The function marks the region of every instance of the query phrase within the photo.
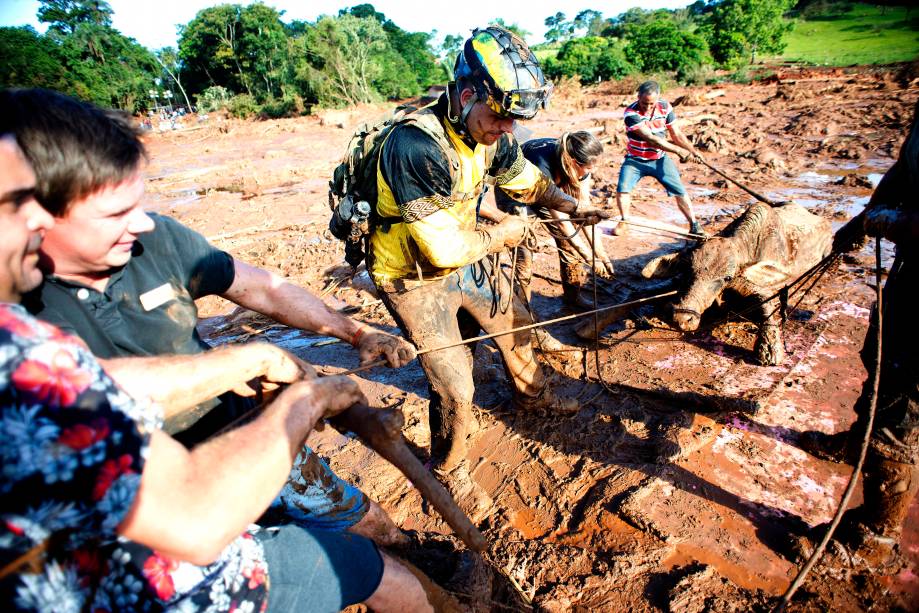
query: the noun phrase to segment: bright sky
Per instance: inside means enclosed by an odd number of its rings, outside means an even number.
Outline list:
[[[563,5],[556,0],[430,0],[423,2],[411,0],[377,0],[370,3],[402,29],[409,31],[438,32],[438,40],[446,34],[469,35],[472,29],[496,18],[502,18],[508,24],[516,24],[531,33],[526,40],[534,44],[542,41],[546,28],[543,21],[561,10],[569,20],[586,8],[601,11],[605,18],[614,17],[633,6],[649,9],[666,8],[670,9],[687,6],[692,0],[573,0]],[[223,3],[216,0],[108,0],[114,11],[113,24],[116,29],[151,49],[176,45],[176,25],[188,23],[200,9]],[[320,15],[337,15],[339,9],[362,4],[361,0],[265,0],[265,4],[284,12],[282,19],[286,21],[294,19],[313,21]],[[32,25],[41,33],[46,27],[37,21],[38,0],[0,0],[0,26]],[[247,0],[237,0],[241,4],[248,4]]]

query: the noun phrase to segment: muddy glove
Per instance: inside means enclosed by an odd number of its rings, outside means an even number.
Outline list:
[[[835,253],[845,253],[860,249],[864,246],[868,238],[865,232],[864,217],[866,213],[863,212],[854,217],[835,233],[833,241],[832,250]]]
[[[527,226],[526,222],[520,217],[515,215],[507,215],[501,222],[494,226],[489,228],[487,232],[491,237],[492,241],[488,251],[494,253],[518,245],[525,237]]]
[[[395,368],[400,367],[412,361],[416,356],[416,350],[414,346],[402,338],[361,325],[351,340],[351,344],[358,350],[362,366],[384,358],[389,366]]]
[[[864,230],[867,235],[887,239],[897,243],[916,237],[916,217],[900,210],[878,206],[864,212]]]

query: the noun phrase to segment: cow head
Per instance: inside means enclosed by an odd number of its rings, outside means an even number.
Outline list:
[[[690,285],[684,296],[674,307],[673,321],[682,331],[694,331],[699,327],[702,313],[721,297],[722,292],[734,279],[738,273],[739,259],[730,240],[715,237],[706,241],[693,251],[690,257]]]

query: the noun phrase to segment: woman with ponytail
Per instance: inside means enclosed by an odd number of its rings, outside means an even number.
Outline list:
[[[591,172],[604,147],[594,135],[586,131],[564,132],[559,138],[534,139],[521,144],[524,156],[555,182],[557,186],[570,196],[577,198],[581,206],[590,206]],[[574,308],[588,308],[592,305],[580,296],[580,289],[586,278],[584,265],[594,263],[594,271],[607,279],[613,275],[613,265],[599,240],[595,246],[591,244],[589,227],[578,228],[566,213],[531,207],[531,212],[544,219],[556,219],[561,223],[547,224],[558,248],[564,304]],[[498,211],[485,205],[480,210],[480,217],[498,222],[508,214],[527,215],[527,207],[509,197],[498,188],[494,194]],[[529,301],[532,272],[532,253],[522,245],[518,247],[515,267],[517,281]]]

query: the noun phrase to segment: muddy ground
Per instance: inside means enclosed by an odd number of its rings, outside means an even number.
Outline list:
[[[474,516],[493,546],[484,560],[466,551],[399,473],[358,441],[327,429],[310,439],[336,470],[381,503],[404,529],[417,531],[413,561],[454,592],[469,610],[624,611],[766,611],[786,589],[799,567],[788,550],[792,535],[832,517],[852,468],[816,460],[798,448],[799,434],[807,430],[835,431],[848,428],[865,373],[858,356],[874,294],[869,286],[873,257],[866,251],[846,259],[806,295],[784,329],[788,357],[782,366],[763,368],[752,361],[753,326],[722,311],[708,317],[702,332],[685,335],[671,329],[664,305],[641,307],[602,333],[597,353],[573,335],[573,322],[549,330],[572,348],[542,357],[568,393],[580,395],[583,407],[574,418],[514,414],[494,345],[480,342],[475,362],[477,428],[468,441],[468,476],[456,490],[462,506]],[[370,325],[397,330],[364,273],[347,280],[340,244],[328,235],[326,185],[331,170],[357,123],[378,116],[386,107],[367,107],[290,120],[244,122],[215,117],[175,132],[150,134],[149,209],[173,215],[243,260],[278,271]],[[768,197],[796,200],[840,226],[867,202],[871,189],[896,156],[919,92],[915,73],[900,69],[785,71],[764,82],[666,90],[686,131],[714,165]],[[835,545],[798,593],[790,611],[919,610],[919,508],[914,506],[899,566],[872,573]],[[572,129],[598,128],[611,140],[595,174],[594,203],[609,207],[624,150],[621,115],[635,83],[605,84],[588,89],[559,85],[552,108],[525,126],[537,138]],[[348,346],[232,310],[218,298],[201,301],[202,328],[215,343],[267,338],[333,373],[356,366],[357,356]],[[601,305],[662,289],[640,277],[639,270],[651,257],[685,247],[685,240],[635,230],[628,237],[603,237],[618,271],[615,280],[597,283]],[[374,405],[400,405],[406,419],[405,436],[423,452],[428,442],[425,378],[417,362],[398,371],[380,369],[357,376]],[[686,164],[680,169],[707,231],[717,231],[753,199],[701,165]],[[533,304],[540,320],[562,315],[556,255],[548,249],[538,255]],[[659,186],[645,179],[633,195],[635,215],[686,227],[674,204]]]

